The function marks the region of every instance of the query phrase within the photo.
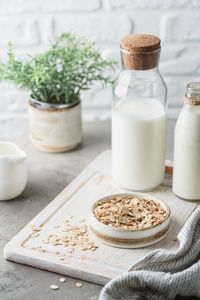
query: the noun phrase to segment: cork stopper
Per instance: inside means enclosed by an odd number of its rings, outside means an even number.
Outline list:
[[[152,35],[142,34],[136,34],[132,35],[128,35],[122,38],[121,41],[121,48],[124,62],[125,68],[129,69],[138,70],[146,70],[151,69],[156,67],[158,62],[160,49],[160,39],[157,37]]]

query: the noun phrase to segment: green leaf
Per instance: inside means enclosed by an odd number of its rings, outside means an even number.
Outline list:
[[[95,82],[100,82],[104,85],[114,83],[111,77],[107,75],[107,71],[113,71],[117,63],[113,60],[108,61],[103,59],[96,48],[95,43],[88,41],[84,38],[68,32],[60,35],[53,44],[52,42],[49,48],[43,53],[33,56],[29,55],[26,61],[18,60],[15,58],[14,49],[11,43],[9,41],[7,54],[8,58],[7,62],[0,62],[0,81],[8,81],[14,84],[21,89],[29,90],[34,98],[40,101],[50,103],[70,103],[76,101],[80,96],[81,91],[89,89]]]

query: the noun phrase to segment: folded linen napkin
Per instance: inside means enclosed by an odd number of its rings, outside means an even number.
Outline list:
[[[103,289],[98,300],[132,300],[136,299],[161,300],[169,300],[174,299],[176,295],[183,296],[195,296],[200,297],[200,207],[197,207],[191,215],[178,235],[180,246],[178,250],[172,252],[172,251],[161,249],[154,250],[141,261],[135,265],[126,273],[110,281]]]

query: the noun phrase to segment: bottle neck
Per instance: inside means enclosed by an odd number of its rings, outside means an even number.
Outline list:
[[[121,71],[124,72],[122,71],[126,72],[126,71],[132,74],[129,75],[132,76],[136,79],[147,80],[152,81],[154,79],[156,80],[159,76],[160,78],[160,74],[158,68],[159,67],[151,68],[153,69],[143,70],[136,70],[125,68],[122,64]]]
[[[158,70],[159,61],[160,53],[160,48],[154,51],[148,52],[133,52],[125,50],[121,48],[120,50],[121,58],[121,63],[122,69],[126,70],[137,71],[143,71]]]
[[[194,111],[198,110],[199,112],[200,106],[200,82],[193,82],[188,84],[187,83],[186,90],[183,100],[184,98],[184,109],[188,110],[189,111]]]
[[[191,99],[191,103],[197,102],[196,105],[199,105],[200,103],[200,82],[192,82],[188,84],[187,85],[186,87],[185,98],[188,99],[188,103]]]

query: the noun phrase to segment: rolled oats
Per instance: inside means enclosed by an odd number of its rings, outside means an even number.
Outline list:
[[[65,258],[63,256],[57,255],[56,257],[60,260],[64,260]]]
[[[85,219],[80,219],[79,222],[81,223],[85,222]]]
[[[62,236],[55,234],[50,233],[43,241],[42,239],[42,243],[47,244],[49,243],[55,246],[61,245],[68,248],[67,249],[68,253],[72,253],[75,249],[76,248],[80,249],[82,251],[87,251],[85,250],[94,251],[99,247],[95,246],[93,241],[89,240],[88,233],[87,234],[88,228],[86,224],[76,225],[71,225],[69,221],[69,220],[66,219],[62,221],[61,231],[64,233]],[[85,220],[86,219],[82,219],[78,221],[82,224]]]
[[[56,285],[53,284],[49,287],[54,290],[58,290],[60,288],[58,287],[60,286]]]
[[[160,203],[153,200],[151,200],[134,196],[123,196],[121,197],[117,196],[103,201],[99,201],[94,209],[94,216],[101,222],[106,225],[113,227],[127,229],[144,229],[152,227],[162,223],[166,219],[167,211],[161,207]]]
[[[70,254],[71,253],[74,251],[74,248],[72,247],[68,247],[67,250]]]
[[[34,238],[39,236],[39,233],[34,233],[29,236],[32,238]]]
[[[78,288],[82,287],[82,283],[78,282],[77,281],[76,285]]]

